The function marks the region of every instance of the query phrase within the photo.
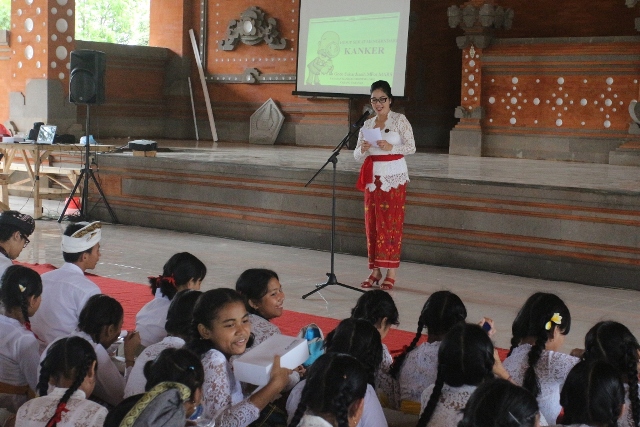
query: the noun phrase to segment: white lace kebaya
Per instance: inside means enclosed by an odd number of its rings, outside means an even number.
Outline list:
[[[458,387],[454,387],[444,384],[442,388],[441,394],[433,414],[427,426],[432,427],[446,427],[457,426],[463,417],[463,412],[470,397],[478,386],[465,385]],[[430,385],[422,394],[421,401],[421,415],[426,406],[434,389],[434,385]]]

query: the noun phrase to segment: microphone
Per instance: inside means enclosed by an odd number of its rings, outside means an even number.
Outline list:
[[[371,113],[371,111],[367,109],[363,114],[357,121],[353,126],[354,128],[358,128],[363,126],[365,121],[369,116]]]

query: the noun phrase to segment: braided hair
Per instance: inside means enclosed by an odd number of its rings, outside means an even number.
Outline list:
[[[97,294],[90,297],[81,311],[79,316],[78,327],[79,330],[89,335],[96,344],[100,343],[100,340],[103,330],[113,325],[119,326],[123,319],[123,307],[116,299],[104,294]]]
[[[26,328],[30,331],[29,310],[30,301],[32,297],[39,297],[42,293],[42,283],[40,275],[35,271],[27,267],[19,265],[12,265],[6,270],[1,279],[0,296],[0,300],[8,312],[19,308]]]
[[[454,326],[466,320],[467,314],[466,308],[460,298],[455,294],[449,291],[437,291],[430,295],[423,307],[418,322],[418,326],[415,337],[407,348],[399,355],[395,359],[389,371],[392,376],[397,379],[407,354],[415,349],[422,335],[423,330],[426,328],[429,335],[441,338]]]
[[[162,275],[155,277],[148,277],[153,296],[159,288],[163,295],[171,301],[180,288],[185,287],[191,280],[198,281],[203,280],[206,275],[207,271],[205,264],[195,256],[187,252],[175,253],[164,265]]]
[[[522,306],[512,324],[512,337],[510,343],[511,345],[507,357],[510,356],[514,349],[520,344],[522,339],[526,336],[529,325],[529,319],[532,305],[542,296],[547,294],[540,292],[536,292],[529,297]]]
[[[314,362],[309,369],[305,385],[301,395],[301,400],[288,427],[297,427],[302,417],[307,410],[315,414],[326,414],[335,418],[338,427],[349,427],[349,418],[353,409],[352,405],[365,396],[367,388],[367,379],[368,375],[365,368],[360,362],[350,355],[335,353],[325,353]]]
[[[463,419],[459,422],[457,427],[491,427],[495,426],[506,427],[534,427],[539,409],[537,401],[530,393],[522,388],[502,379],[491,379],[481,384],[470,397],[464,409]]]
[[[189,387],[192,396],[198,388],[202,387],[204,380],[204,370],[199,357],[191,351],[183,348],[178,349],[174,348],[167,348],[158,355],[155,360],[147,362],[144,367],[144,375],[147,380],[145,390],[148,391],[157,385],[163,382],[176,382]]]
[[[493,378],[494,352],[493,344],[487,334],[479,325],[462,323],[453,327],[445,336],[440,346],[438,354],[438,373],[434,387],[428,402],[417,423],[417,427],[425,427],[431,419],[439,401],[444,384],[454,387],[459,387],[465,385],[480,385],[483,381]]]
[[[640,345],[635,337],[627,327],[620,323],[612,321],[603,321],[598,323],[589,330],[585,337],[585,352],[582,359],[589,361],[600,360],[608,362],[621,373],[621,379],[627,382],[629,389],[629,397],[631,404],[631,413],[633,421],[633,426],[638,427],[640,423],[640,403],[638,395],[638,352]]]
[[[559,297],[554,294],[542,294],[532,303],[529,318],[528,326],[524,337],[530,337],[535,339],[535,343],[531,348],[528,354],[528,366],[525,372],[522,386],[536,397],[540,394],[540,384],[536,373],[535,368],[544,350],[549,339],[553,337],[557,327],[561,334],[565,335],[569,333],[571,324],[571,319],[569,310],[565,304]]]
[[[385,317],[387,326],[395,325],[399,325],[399,313],[394,301],[389,293],[379,289],[371,290],[361,295],[351,313],[351,318],[364,319],[377,327]]]
[[[582,361],[575,365],[569,373],[560,394],[560,403],[564,409],[563,424],[568,425],[578,424],[595,425],[601,425],[609,427],[616,427],[618,419],[621,415],[625,399],[624,387],[620,377],[620,372],[607,362],[600,360]]]
[[[245,304],[244,298],[235,290],[228,288],[219,288],[204,292],[197,300],[193,310],[193,317],[189,340],[186,347],[201,357],[208,351],[214,348],[214,343],[211,341],[202,337],[197,326],[201,324],[207,328],[211,328],[212,323],[219,313],[226,305],[238,302]],[[248,342],[247,347],[251,346]]]
[[[57,405],[55,412],[46,424],[46,427],[55,427],[61,420],[63,413],[68,411],[66,405],[72,395],[77,391],[84,381],[93,364],[96,363],[96,371],[97,369],[97,358],[93,346],[87,341],[81,337],[74,336],[66,338],[63,338],[53,343],[47,352],[46,356],[41,364],[40,376],[37,388],[40,396],[47,395],[49,382],[52,381],[56,382],[62,379],[72,379],[73,381],[71,385],[62,396]]]
[[[363,364],[367,371],[368,375],[368,383],[375,387],[375,374],[382,361],[382,346],[380,334],[372,324],[362,319],[352,319],[346,319],[341,321],[336,328],[327,335],[324,343],[326,352],[342,353],[351,355]]]

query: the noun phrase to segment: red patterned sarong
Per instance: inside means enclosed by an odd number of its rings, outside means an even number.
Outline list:
[[[380,190],[381,183],[378,175],[374,181],[376,189],[373,191],[365,190],[365,223],[367,242],[369,269],[378,268],[398,268],[400,262],[403,225],[405,212],[406,184],[401,185],[397,188],[392,188],[387,192]]]

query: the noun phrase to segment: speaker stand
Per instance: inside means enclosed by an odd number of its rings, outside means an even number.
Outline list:
[[[73,219],[81,221],[89,220],[88,202],[89,184],[89,179],[91,178],[99,193],[112,219],[112,223],[117,224],[118,222],[115,212],[111,208],[103,191],[91,168],[90,155],[90,104],[86,104],[86,120],[85,151],[84,166],[69,196],[61,214],[57,221],[59,223],[62,221],[69,206],[80,184],[82,183],[82,191],[80,211],[78,215],[73,215]]]

